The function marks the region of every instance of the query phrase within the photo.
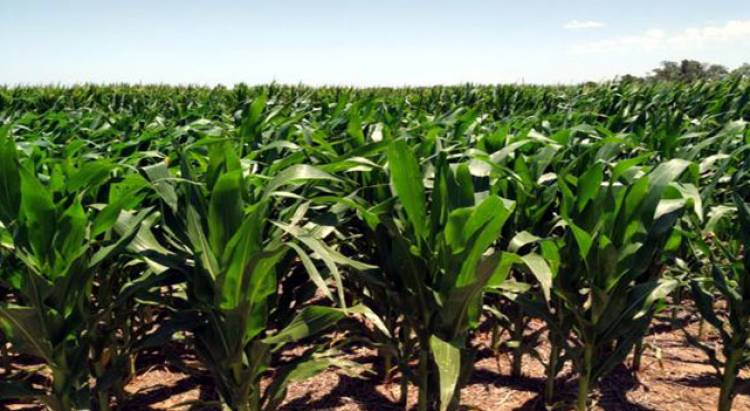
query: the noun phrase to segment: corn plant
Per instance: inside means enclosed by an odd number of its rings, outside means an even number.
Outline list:
[[[718,410],[723,411],[731,410],[736,391],[738,372],[750,363],[750,314],[748,300],[750,293],[750,257],[747,251],[750,246],[750,208],[741,195],[746,189],[745,174],[740,171],[733,176],[733,186],[735,190],[732,196],[735,209],[725,206],[714,208],[711,219],[704,230],[698,230],[691,240],[700,259],[705,262],[705,275],[692,276],[689,281],[696,306],[702,317],[721,337],[721,346],[708,345],[684,329],[685,334],[689,341],[704,352],[721,382],[718,404]],[[736,215],[736,220],[729,218],[732,214]],[[717,300],[725,304],[717,304]]]
[[[673,182],[690,166],[687,161],[673,160],[658,166],[644,175],[624,161],[611,168],[609,182],[605,181],[605,165],[597,163],[581,176],[560,176],[558,182],[562,194],[560,226],[563,236],[543,244],[542,253],[554,270],[554,277],[545,302],[528,305],[529,309],[542,315],[548,324],[551,342],[564,345],[552,348],[554,353],[562,353],[562,360],[571,360],[579,378],[576,409],[587,410],[589,394],[599,379],[623,361],[634,345],[647,331],[653,314],[663,303],[664,298],[678,284],[661,278],[657,257],[671,236],[672,228],[693,200],[683,195],[681,186]],[[556,374],[559,366],[547,370]]]
[[[502,252],[491,249],[514,205],[491,193],[477,200],[467,164],[460,164],[452,171],[445,154],[439,154],[431,191],[425,190],[423,171],[406,140],[400,139],[390,143],[387,150],[389,180],[397,201],[392,206],[360,204],[352,200],[364,225],[365,235],[373,254],[367,262],[379,268],[351,275],[364,291],[363,302],[371,311],[390,343],[390,352],[396,352],[403,381],[412,381],[419,389],[417,409],[456,409],[460,399],[460,389],[472,367],[472,348],[468,345],[471,332],[478,324],[482,306],[483,290],[494,274],[498,283],[502,281]],[[417,363],[416,370],[411,370],[408,365],[414,358]]]
[[[547,138],[532,130],[523,131],[517,136],[510,133],[507,126],[484,137],[479,145],[484,151],[474,150],[472,162],[475,175],[488,177],[494,189],[505,198],[512,198],[516,203],[516,210],[505,226],[498,246],[511,252],[524,254],[529,250],[550,231],[554,222],[554,208],[558,196],[553,173],[548,172],[554,162],[563,158],[558,154],[563,145],[553,139]],[[509,275],[511,280],[492,288],[492,301],[487,301],[487,311],[493,323],[491,348],[499,354],[499,348],[504,345],[512,352],[510,374],[515,377],[521,377],[524,355],[529,354],[537,356],[536,348],[542,337],[543,328],[527,334],[532,316],[525,312],[522,305],[514,301],[522,294],[528,294],[531,286],[537,283],[536,277],[549,268],[541,264],[530,254],[521,258]],[[507,339],[502,338],[507,332]]]
[[[479,322],[487,318],[496,332],[495,349],[504,344],[512,351],[511,375],[521,375],[527,356],[541,361],[547,371],[545,398],[554,406],[556,376],[570,363],[581,378],[577,407],[588,406],[588,392],[636,345],[635,367],[651,317],[664,306],[664,296],[678,282],[691,285],[696,303],[710,297],[723,302],[710,310],[728,335],[741,339],[744,314],[739,307],[742,250],[738,208],[734,193],[747,197],[729,178],[744,161],[731,153],[750,143],[750,82],[735,78],[721,81],[678,85],[631,81],[575,86],[475,86],[359,89],[276,85],[226,88],[148,86],[0,87],[0,135],[12,130],[14,145],[3,139],[0,190],[0,305],[5,312],[0,338],[0,361],[9,379],[0,382],[0,396],[41,398],[56,407],[106,407],[112,396],[120,407],[140,350],[178,343],[197,350],[224,404],[235,409],[271,409],[283,399],[286,383],[344,363],[319,343],[325,329],[344,329],[355,322],[335,322],[349,313],[367,318],[336,341],[359,341],[379,351],[388,381],[397,369],[402,377],[401,404],[406,405],[409,383],[418,386],[420,409],[456,408],[459,391],[472,369],[470,338]],[[730,360],[741,344],[725,339],[720,352],[713,351],[723,379],[732,379]],[[287,344],[309,333],[310,350],[290,364],[282,353]],[[9,321],[10,315],[33,322],[34,338],[23,338]],[[45,364],[37,372],[13,364],[19,354],[28,354]],[[307,307],[316,290],[337,308]],[[320,315],[328,319],[292,337],[282,337]],[[34,340],[52,344],[42,357],[25,343]],[[673,313],[681,312],[682,287],[672,293]],[[27,377],[45,380],[52,370],[53,383],[29,388]],[[529,333],[532,316],[544,319],[547,326]],[[549,357],[536,347],[546,338],[552,343]],[[712,209],[705,224],[696,209]],[[710,240],[700,237],[720,220]],[[732,389],[723,390],[721,404],[727,404]],[[272,382],[261,391],[260,376]]]
[[[144,250],[144,257],[162,259],[169,269],[179,273],[186,280],[186,296],[172,323],[165,329],[170,332],[187,329],[194,334],[196,350],[213,377],[222,402],[231,409],[254,411],[276,409],[283,399],[289,381],[310,376],[342,361],[321,354],[315,349],[275,370],[275,379],[266,390],[261,390],[261,378],[269,369],[273,355],[289,344],[314,335],[333,326],[345,316],[345,310],[321,306],[307,306],[295,314],[288,306],[276,305],[280,280],[290,272],[294,261],[291,252],[296,251],[307,261],[311,259],[300,247],[289,244],[282,229],[271,223],[271,218],[289,216],[288,212],[294,213],[294,208],[274,211],[274,194],[282,186],[311,179],[334,179],[328,175],[309,166],[298,166],[283,171],[266,183],[261,176],[245,176],[239,159],[228,144],[217,144],[211,153],[208,169],[202,174],[192,167],[186,153],[180,160],[180,180],[174,179],[164,163],[152,167],[146,172],[163,202],[164,221],[174,247]]]
[[[50,389],[38,389],[20,380],[3,381],[1,390],[4,397],[37,399],[53,410],[69,410],[86,409],[94,404],[97,397],[89,383],[89,361],[93,326],[97,321],[90,298],[95,274],[103,264],[121,252],[137,231],[138,225],[149,211],[145,209],[121,237],[116,236],[102,245],[94,236],[94,219],[81,202],[86,190],[92,187],[94,177],[93,168],[82,168],[68,180],[62,191],[44,184],[38,178],[32,162],[21,162],[16,151],[15,143],[8,137],[6,128],[0,138],[0,191],[3,196],[0,207],[0,220],[11,235],[13,256],[20,262],[19,272],[10,273],[13,277],[9,282],[17,298],[0,304],[0,326],[15,351],[39,358],[50,373]],[[108,409],[108,396],[104,395],[99,405],[101,409]],[[98,227],[104,231],[108,230],[105,224]]]

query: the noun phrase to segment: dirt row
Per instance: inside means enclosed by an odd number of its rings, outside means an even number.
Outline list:
[[[630,360],[602,381],[595,395],[597,410],[657,410],[674,411],[715,410],[719,391],[717,378],[704,353],[685,341],[683,328],[695,335],[699,325],[695,317],[685,318],[677,328],[667,319],[657,320],[645,341],[646,348],[640,372],[634,373],[628,368]],[[388,382],[383,381],[380,359],[374,351],[364,347],[353,347],[344,354],[346,358],[359,364],[359,376],[330,369],[306,381],[291,383],[282,411],[321,411],[325,410],[358,411],[401,410],[397,403],[400,392],[398,376]],[[129,397],[125,403],[114,405],[117,410],[171,410],[212,409],[195,405],[217,400],[210,378],[192,353],[183,345],[175,344],[153,353],[140,355],[138,361],[138,375],[125,387]],[[543,410],[544,367],[531,356],[525,356],[522,377],[510,377],[510,355],[497,355],[489,350],[489,332],[481,332],[473,342],[480,352],[471,381],[462,391],[462,404],[464,410]],[[574,398],[576,387],[575,375],[565,368],[558,379],[557,394],[561,403]],[[750,411],[750,372],[743,370],[739,383],[739,392],[733,409]],[[0,409],[17,410],[38,410],[42,408],[28,403],[0,403]],[[717,336],[709,331],[704,333],[702,339],[709,344],[718,343]],[[416,389],[410,386],[408,398],[411,407],[416,401]],[[539,351],[546,357],[547,348],[543,341]],[[295,350],[304,351],[305,347],[297,347],[286,354],[295,356]],[[542,326],[537,323],[532,328]]]
[[[622,366],[602,382],[596,397],[596,410],[648,410],[683,411],[715,409],[718,396],[718,381],[704,354],[686,343],[682,330],[657,324],[646,340],[646,349],[640,372],[633,374],[626,366]],[[306,410],[374,411],[402,409],[396,404],[399,393],[399,385],[396,380],[386,383],[374,372],[365,372],[356,378],[332,369],[306,381],[294,383],[290,386],[287,399],[281,411]],[[510,360],[507,355],[495,356],[486,349],[481,349],[471,383],[462,390],[462,403],[467,410],[543,410],[544,371],[542,365],[529,356],[524,359],[523,377],[510,377]],[[166,364],[152,364],[126,387],[132,398],[120,409],[131,410],[160,410],[189,409],[193,400],[215,400],[208,376],[181,371]],[[365,370],[376,370],[380,362],[374,351],[364,348],[355,348],[346,354],[348,358],[361,364]],[[740,392],[735,402],[735,410],[750,410],[750,374],[743,372],[740,384]],[[559,378],[560,384],[557,388],[561,401],[575,396],[575,378],[565,369]],[[488,333],[481,333],[474,342],[480,347],[487,346]],[[411,405],[416,401],[416,391],[412,386],[408,395]],[[694,320],[685,325],[694,333],[698,325]],[[715,337],[708,332],[703,338],[710,343]],[[544,353],[546,346],[539,349]]]

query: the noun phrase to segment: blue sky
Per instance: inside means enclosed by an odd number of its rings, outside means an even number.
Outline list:
[[[0,84],[66,84],[86,82],[105,83],[113,82],[225,84],[270,82],[367,86],[451,84],[466,82],[485,83],[564,83],[604,79],[624,73],[644,74],[663,60],[690,58],[734,66],[750,60],[750,0],[632,0],[619,2],[599,0],[450,1],[382,0],[256,1],[140,0],[120,1],[0,0]]]

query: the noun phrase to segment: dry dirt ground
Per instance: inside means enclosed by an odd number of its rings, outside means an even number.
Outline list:
[[[658,410],[683,411],[715,409],[718,395],[718,383],[703,353],[685,342],[682,331],[673,329],[664,322],[657,322],[647,340],[648,348],[644,356],[641,370],[635,377],[624,365],[602,382],[596,396],[596,409],[609,411],[630,410]],[[523,377],[511,377],[509,359],[503,355],[496,357],[484,348],[480,353],[471,382],[462,392],[462,402],[465,410],[544,410],[542,394],[544,383],[542,365],[529,356],[524,359]],[[304,410],[309,411],[337,410],[356,411],[401,410],[395,403],[399,393],[399,383],[386,384],[374,373],[365,373],[361,378],[353,377],[331,370],[306,381],[292,384],[282,411]],[[187,404],[196,400],[210,401],[215,399],[209,378],[205,375],[178,369],[167,364],[161,356],[142,360],[141,373],[126,387],[130,396],[127,402],[115,408],[122,410],[158,410],[191,409]],[[346,356],[367,368],[376,369],[380,363],[374,352],[364,348],[354,348]],[[734,405],[735,410],[750,410],[750,373],[744,371],[740,382],[741,388]],[[566,378],[567,371],[563,369],[557,391],[561,399],[570,398],[575,394],[575,378]],[[189,352],[180,353],[178,346],[170,353],[182,356],[190,363],[194,360]],[[32,409],[37,407],[17,404],[6,404],[7,409]],[[474,343],[481,347],[487,343],[487,333],[478,336]],[[690,330],[697,331],[697,323],[693,321],[684,324]],[[417,392],[411,388],[408,399],[413,404]],[[708,333],[702,338],[710,343],[715,337]]]

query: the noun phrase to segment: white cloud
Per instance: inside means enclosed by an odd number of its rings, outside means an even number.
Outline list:
[[[571,50],[576,53],[595,53],[666,50],[685,51],[699,50],[710,47],[730,44],[735,45],[746,43],[750,45],[750,20],[734,20],[722,25],[708,25],[701,27],[688,28],[682,31],[670,33],[659,29],[651,29],[639,34],[625,36],[574,45]]]
[[[601,22],[588,20],[587,21],[572,20],[563,25],[563,28],[567,30],[579,30],[596,29],[601,28],[605,26],[605,24]]]

